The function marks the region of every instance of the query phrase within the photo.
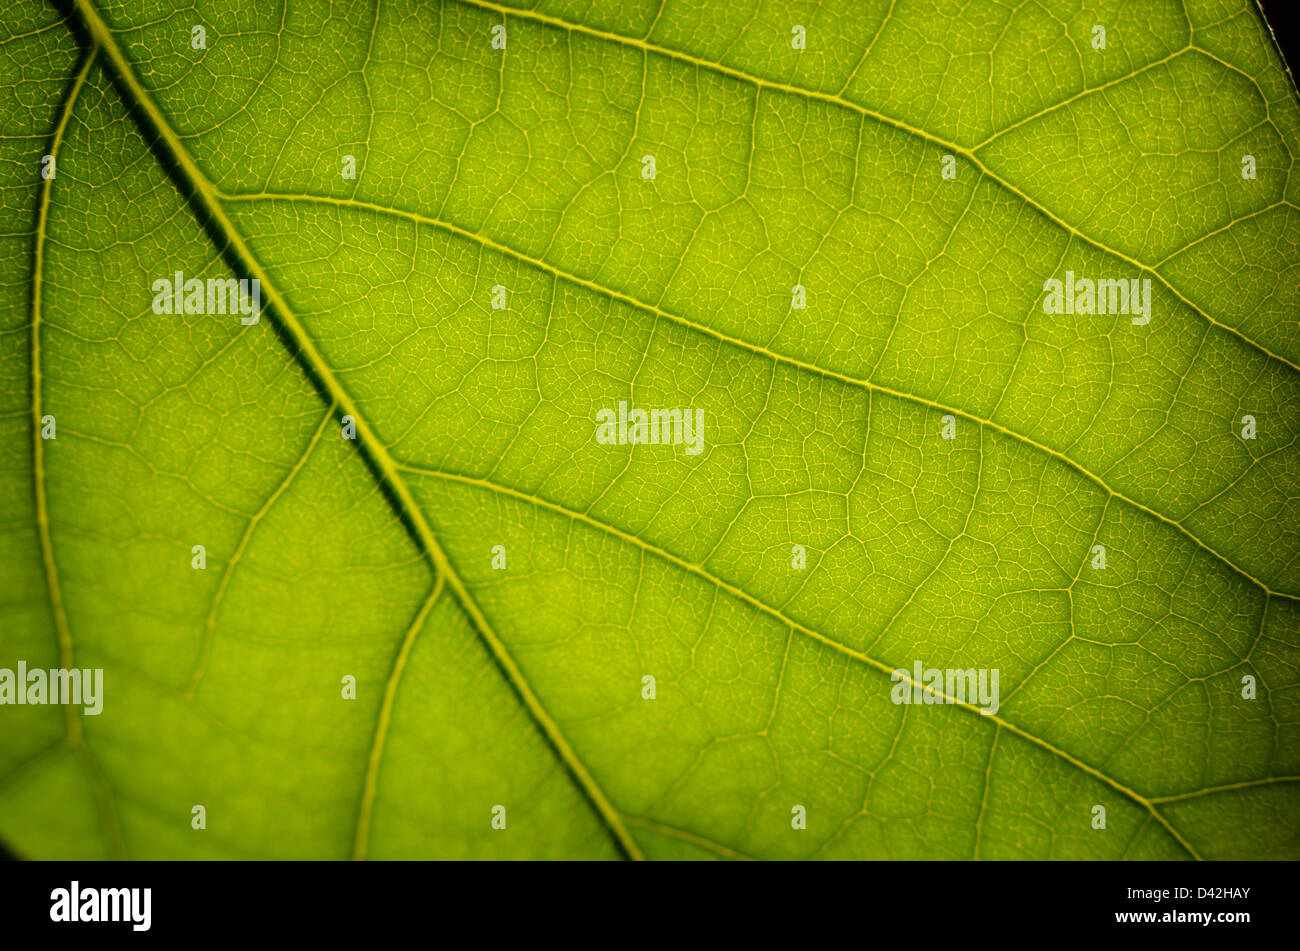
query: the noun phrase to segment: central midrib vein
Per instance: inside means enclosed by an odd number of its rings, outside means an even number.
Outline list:
[[[592,777],[551,718],[451,564],[401,475],[402,467],[391,456],[336,376],[225,212],[222,193],[207,179],[137,77],[113,35],[88,0],[74,0],[97,46],[101,47],[134,104],[143,111],[192,189],[198,204],[219,226],[245,269],[259,280],[272,306],[271,314],[299,347],[303,360],[344,414],[355,417],[358,439],[377,471],[377,476],[393,494],[416,539],[431,562],[440,580],[448,585],[537,724],[597,810],[619,847],[632,858],[642,857],[621,816]],[[793,91],[815,99],[832,101],[964,155],[993,180],[1008,188],[1026,203],[1081,239],[1154,274],[1155,269],[1096,242],[1029,199],[982,165],[974,155],[960,147],[836,97],[791,87]],[[1191,856],[1200,856],[1154,807],[1155,802],[1038,737],[1009,722],[993,717],[997,724],[1072,764],[1143,806]],[[714,583],[828,647],[883,671],[886,666],[780,614],[742,591],[710,576]],[[627,43],[640,44],[636,40],[583,27],[525,11],[511,10],[477,0],[466,0],[472,4]],[[1271,357],[1294,368],[1290,362],[1269,352],[1234,329],[1208,317],[1157,274],[1168,288],[1209,321]],[[1268,587],[1219,555],[1176,522],[1171,522],[1197,544],[1268,592]],[[782,85],[737,72],[737,76],[761,86],[784,89]],[[1119,495],[1101,480],[1084,470],[1084,474],[1114,495]],[[373,798],[373,775],[369,775],[366,800]],[[657,553],[678,564],[680,559],[650,546]],[[702,63],[727,74],[733,71],[716,64]],[[1134,503],[1167,523],[1172,520]],[[649,50],[674,56],[673,52],[646,46]],[[971,414],[934,405],[970,418]],[[268,196],[264,197],[313,198],[317,196]],[[986,420],[976,421],[1002,429]],[[228,196],[236,199],[259,196]],[[907,399],[911,394],[893,394]],[[873,386],[886,393],[888,388]],[[1081,468],[1067,458],[1075,469]]]
[[[599,814],[618,847],[630,858],[643,858],[640,848],[627,830],[622,818],[560,731],[451,564],[385,446],[347,392],[226,213],[215,190],[140,81],[113,34],[89,0],[73,0],[95,45],[102,50],[128,99],[143,115],[194,193],[192,197],[221,230],[243,267],[258,281],[270,304],[270,319],[277,321],[299,349],[298,358],[305,363],[343,414],[354,417],[358,442],[399,506],[401,514],[439,576],[455,594],[460,605],[536,723]]]

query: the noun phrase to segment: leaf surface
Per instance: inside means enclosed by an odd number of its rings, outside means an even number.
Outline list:
[[[17,0],[0,20],[4,159],[0,166],[0,494],[0,666],[103,668],[104,708],[5,705],[0,753],[0,837],[30,857],[1256,858],[1300,856],[1298,641],[1300,634],[1300,247],[1297,93],[1260,14],[1250,3],[945,4],[556,2],[525,10],[479,0],[361,4],[77,2],[68,10]],[[264,319],[154,313],[154,280],[185,276],[260,281]],[[701,409],[705,447],[601,444],[595,414],[619,406]],[[1151,282],[1151,316],[1044,313],[1045,281],[1067,276]],[[998,669],[1000,705],[893,703],[891,670]]]

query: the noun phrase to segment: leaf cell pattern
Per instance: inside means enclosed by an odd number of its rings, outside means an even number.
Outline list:
[[[479,0],[158,4],[13,0],[1,19],[0,488],[0,666],[103,668],[103,715],[71,705],[5,705],[0,753],[0,835],[20,856],[170,858],[1295,858],[1300,856],[1300,323],[1300,110],[1295,86],[1255,5],[1231,0],[1068,3],[549,1],[525,8]],[[594,413],[618,405],[701,408],[706,449],[598,444]],[[153,313],[151,283],[174,274],[259,281],[264,319]],[[968,703],[894,704],[892,670],[998,668],[1001,706],[990,716]],[[1044,281],[1075,275],[1151,282],[1151,316],[1044,313]]]

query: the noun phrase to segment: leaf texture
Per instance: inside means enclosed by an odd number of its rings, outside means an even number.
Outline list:
[[[1258,8],[1245,2],[1065,3],[558,1],[520,9],[483,0],[165,4],[15,1],[0,19],[4,160],[0,165],[0,497],[0,666],[102,668],[103,713],[53,703],[0,708],[0,835],[19,856],[169,858],[1300,858],[1300,323],[1298,96]],[[263,318],[155,313],[153,282],[174,275],[259,281]],[[619,405],[702,410],[704,449],[598,442],[596,413]],[[1114,313],[1045,313],[1045,281],[1078,277],[1150,282],[1150,323]],[[998,669],[1000,705],[895,703],[893,670]]]

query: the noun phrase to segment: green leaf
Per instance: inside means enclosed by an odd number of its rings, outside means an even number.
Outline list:
[[[0,499],[0,667],[102,669],[102,712],[71,702],[0,707],[0,838],[28,857],[1300,858],[1300,324],[1298,95],[1254,3],[1037,4],[589,2],[562,0],[519,11],[482,0],[329,5],[207,0],[184,10],[145,0],[55,8],[14,0],[0,20],[4,160],[0,164]],[[155,312],[155,282],[184,278],[259,281],[262,317]],[[625,445],[597,439],[599,414],[620,405],[701,412],[703,443]],[[1150,285],[1149,323],[1128,312],[1050,313],[1050,281],[1076,277]],[[916,666],[1000,675],[996,705],[945,682],[934,703],[910,703]]]

